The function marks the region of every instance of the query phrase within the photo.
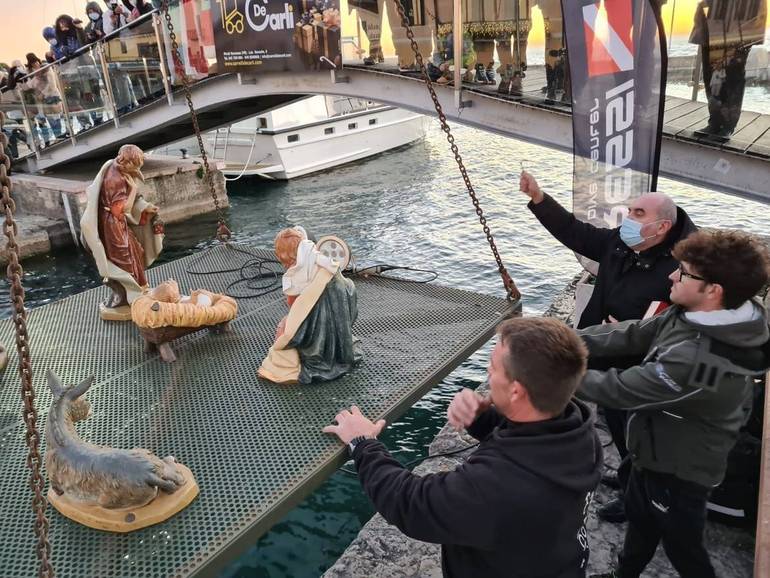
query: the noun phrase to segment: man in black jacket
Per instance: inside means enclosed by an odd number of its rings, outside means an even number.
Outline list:
[[[477,578],[514,577],[584,578],[589,553],[584,519],[601,471],[602,453],[588,407],[571,397],[586,370],[587,351],[573,331],[558,320],[530,318],[507,320],[498,329],[499,338],[490,358],[489,375],[490,398],[483,398],[468,388],[457,394],[449,406],[448,419],[455,428],[467,428],[469,434],[481,441],[477,450],[455,471],[418,477],[401,466],[375,438],[386,425],[382,419],[375,424],[365,418],[357,407],[342,411],[335,417],[337,424],[325,427],[323,432],[336,434],[351,450],[364,491],[384,518],[411,538],[442,544],[442,566],[445,577]]]
[[[687,213],[666,195],[659,193],[647,193],[631,201],[628,215],[621,226],[613,229],[601,228],[582,222],[542,191],[532,175],[523,170],[520,181],[520,189],[531,198],[528,207],[548,231],[569,249],[600,264],[592,295],[576,327],[583,328],[608,322],[642,319],[652,301],[668,301],[671,287],[669,276],[679,265],[671,253],[674,244],[696,230]],[[618,475],[620,487],[624,488],[628,472],[627,450],[625,435],[627,412],[605,408],[605,419],[620,457],[626,460]],[[640,360],[632,356],[598,357],[592,355],[589,361],[590,369],[625,368],[637,364]],[[607,521],[620,522],[625,520],[622,498],[610,502],[599,510],[599,516]]]

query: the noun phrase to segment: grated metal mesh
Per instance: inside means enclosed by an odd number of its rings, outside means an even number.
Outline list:
[[[122,448],[145,447],[161,456],[172,455],[192,469],[200,486],[200,496],[184,511],[160,525],[123,535],[91,530],[68,520],[49,507],[54,566],[58,576],[143,577],[211,575],[255,541],[339,466],[346,456],[336,439],[319,432],[341,408],[356,403],[368,417],[393,420],[487,340],[498,322],[514,308],[502,299],[437,286],[372,277],[356,280],[359,296],[359,317],[354,330],[364,343],[365,361],[351,373],[333,383],[309,386],[280,386],[257,379],[256,370],[271,344],[276,324],[288,309],[280,292],[242,301],[230,334],[216,335],[201,331],[173,343],[179,361],[166,365],[156,354],[146,355],[137,329],[130,323],[101,322],[96,305],[108,295],[104,286],[30,311],[29,325],[35,385],[42,429],[50,400],[44,372],[50,368],[69,384],[95,374],[97,382],[88,393],[93,415],[77,427],[84,440]],[[26,578],[36,574],[33,533],[16,355],[11,320],[0,321],[0,340],[11,352],[9,367],[0,380],[0,499],[3,514],[0,529],[0,576]],[[151,285],[175,277],[184,293],[202,287],[221,292],[239,273],[193,276],[184,271],[233,269],[249,258],[222,245],[199,255],[163,265],[148,271]],[[274,258],[271,252],[249,249],[256,257]]]

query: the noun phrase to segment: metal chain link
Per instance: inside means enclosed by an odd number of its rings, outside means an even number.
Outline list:
[[[32,382],[32,372],[24,303],[24,290],[21,283],[23,272],[20,262],[19,247],[16,241],[18,230],[14,217],[15,204],[11,196],[12,183],[9,177],[10,158],[5,151],[7,140],[6,135],[0,132],[0,182],[3,210],[5,215],[4,234],[8,238],[7,249],[9,261],[7,275],[10,282],[10,292],[13,308],[12,317],[15,329],[23,405],[23,417],[26,427],[25,439],[28,449],[26,463],[31,472],[29,485],[33,492],[32,507],[35,514],[34,530],[37,537],[36,553],[40,562],[38,576],[42,578],[54,578],[54,571],[50,561],[51,555],[51,547],[48,539],[49,521],[46,516],[47,501],[44,495],[45,482],[41,474],[40,438],[37,426],[38,415],[35,406],[35,393]]]
[[[214,185],[198,121],[197,114],[192,101],[189,80],[185,71],[183,62],[179,52],[179,48],[170,13],[168,0],[162,0],[161,9],[165,19],[171,43],[174,69],[181,79],[186,100],[190,113],[194,131],[197,139],[204,167],[204,178],[208,186],[213,199],[218,221],[216,237],[223,242],[229,241],[231,234],[226,222]]]
[[[404,28],[424,80],[429,92],[440,122],[442,130],[445,134],[466,186],[477,215],[497,264],[509,300],[519,300],[521,295],[503,263],[499,253],[494,239],[466,169],[445,115],[427,71],[423,57],[420,52],[401,0],[394,0],[396,6]]]

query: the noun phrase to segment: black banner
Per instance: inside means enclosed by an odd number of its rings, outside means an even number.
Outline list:
[[[573,211],[578,218],[598,226],[613,228],[619,226],[631,199],[656,189],[664,106],[667,59],[665,35],[656,0],[561,0],[571,78],[574,151]]]
[[[252,71],[296,71],[340,69],[342,62],[341,56],[340,13],[338,0],[217,0],[219,8],[213,11],[213,21],[217,59],[225,72]]]

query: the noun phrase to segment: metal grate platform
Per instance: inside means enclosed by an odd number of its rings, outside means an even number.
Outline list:
[[[108,293],[100,287],[29,312],[29,327],[41,428],[51,399],[43,376],[49,367],[69,384],[95,374],[97,381],[88,394],[94,414],[77,428],[91,442],[126,448],[145,447],[161,456],[172,454],[192,469],[200,486],[200,496],[186,510],[162,524],[122,536],[81,527],[49,508],[54,565],[58,576],[141,577],[212,575],[255,541],[345,461],[345,453],[335,438],[319,433],[340,408],[356,402],[368,416],[395,419],[490,337],[496,324],[515,307],[502,299],[436,286],[371,277],[356,280],[359,296],[359,317],[354,330],[364,343],[365,361],[350,374],[332,383],[312,386],[278,386],[258,379],[255,373],[271,342],[276,324],[287,310],[280,291],[256,299],[240,300],[232,334],[216,335],[203,331],[177,341],[173,346],[179,361],[166,365],[155,355],[146,355],[137,329],[130,323],[105,323],[98,318],[97,305]],[[0,540],[0,574],[5,578],[25,578],[37,574],[23,427],[12,322],[0,321],[0,339],[11,351],[10,365],[0,381]],[[148,273],[151,285],[173,276],[184,292],[200,287],[222,292],[238,273],[194,277],[186,272],[198,255],[154,268]],[[206,252],[195,270],[233,269],[248,260],[247,256],[222,246]],[[271,252],[249,249],[256,256],[273,258]]]

